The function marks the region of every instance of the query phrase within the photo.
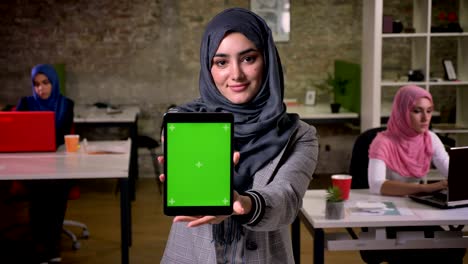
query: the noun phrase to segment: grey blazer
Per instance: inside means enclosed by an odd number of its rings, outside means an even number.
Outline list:
[[[294,220],[302,204],[302,199],[307,189],[317,164],[318,150],[318,144],[315,127],[300,121],[300,125],[294,132],[287,145],[277,157],[255,174],[252,190],[256,191],[262,195],[266,203],[265,213],[261,221],[255,226],[243,225],[244,233],[240,240],[221,246],[215,246],[212,236],[212,226],[208,225],[192,228],[186,227],[186,223],[173,223],[161,263],[193,264],[222,263],[276,263],[281,264],[294,263],[289,227]]]

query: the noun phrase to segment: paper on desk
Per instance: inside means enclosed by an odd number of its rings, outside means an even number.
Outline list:
[[[84,150],[87,154],[122,154],[126,153],[127,147],[125,144],[105,144],[107,145],[89,143],[86,141],[83,142]]]
[[[357,201],[356,203],[356,207],[362,210],[375,210],[384,209],[386,208],[386,204],[382,202],[368,201]]]
[[[115,107],[107,107],[106,110],[106,114],[110,114],[108,115],[122,113],[122,109]]]
[[[359,216],[384,216],[382,215],[388,216],[395,215],[393,216],[402,215],[410,215],[413,213],[407,208],[397,208],[393,202],[385,201],[381,201],[377,202],[373,201],[358,201],[347,205],[347,209],[350,215]]]

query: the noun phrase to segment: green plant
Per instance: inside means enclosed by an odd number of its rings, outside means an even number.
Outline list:
[[[326,199],[329,202],[339,202],[343,201],[342,196],[342,194],[341,189],[335,186],[331,186],[325,191],[327,192]]]
[[[335,101],[335,92],[339,93],[341,95],[345,94],[346,90],[346,87],[349,81],[350,80],[342,79],[343,78],[333,76],[331,73],[328,73],[326,79],[319,83],[314,85],[320,93],[324,94],[328,94],[329,97],[331,102],[334,103]]]

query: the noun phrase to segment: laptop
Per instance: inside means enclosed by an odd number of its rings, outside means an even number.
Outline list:
[[[11,112],[0,112],[0,152],[43,152],[56,151],[55,132],[55,113],[51,111],[15,111]]]
[[[448,189],[432,193],[423,193],[408,195],[411,199],[417,202],[433,206],[438,208],[445,209],[464,207],[468,206],[468,172],[467,168],[468,160],[468,146],[462,147],[454,147],[449,150],[450,162],[449,161],[448,184]]]

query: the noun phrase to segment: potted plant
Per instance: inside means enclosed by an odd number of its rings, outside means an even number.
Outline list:
[[[346,93],[346,87],[349,81],[348,80],[333,76],[331,73],[327,73],[327,78],[323,81],[317,84],[315,84],[315,86],[320,93],[328,95],[330,100],[331,112],[334,113],[338,113],[341,106],[341,104],[335,101],[336,98],[335,93],[338,93],[342,95]]]
[[[325,215],[326,219],[343,219],[344,217],[344,200],[342,199],[342,195],[341,191],[338,187],[334,186],[330,186],[326,191],[327,192],[326,199],[326,206]]]

